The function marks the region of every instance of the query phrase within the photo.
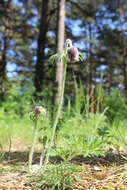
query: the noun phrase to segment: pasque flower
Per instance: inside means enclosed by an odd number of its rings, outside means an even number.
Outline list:
[[[71,63],[74,63],[79,61],[79,53],[78,49],[74,46],[73,47],[72,43],[70,39],[67,40],[68,44],[67,53],[68,58]]]
[[[40,116],[40,115],[45,116],[46,116],[46,112],[45,108],[44,108],[41,106],[35,106],[33,112],[32,118],[30,118],[34,121],[35,125],[33,131],[33,135],[32,142],[29,154],[28,168],[28,172],[31,173],[32,162],[33,158],[34,149],[37,138],[38,128],[38,120]]]
[[[61,114],[63,102],[64,96],[64,92],[66,76],[67,66],[67,60],[68,58],[70,62],[75,63],[73,62],[77,62],[82,59],[81,54],[76,47],[72,45],[72,41],[69,39],[66,40],[66,41],[64,50],[60,53],[58,53],[52,56],[50,59],[51,62],[54,63],[59,60],[61,60],[63,64],[63,72],[62,87],[60,93],[60,98],[59,102],[55,116],[52,128],[51,129],[52,131],[50,139],[48,141],[48,146],[46,150],[46,154],[44,158],[43,170],[43,172],[49,160],[51,148],[52,148],[54,141],[57,127]],[[31,169],[33,157],[34,147],[36,142],[38,129],[37,125],[38,119],[41,116],[39,115],[44,115],[46,114],[46,110],[43,107],[39,106],[35,106],[34,111],[33,110],[34,115],[33,118],[32,118],[35,123],[33,134],[33,138],[31,147],[29,155],[28,169],[29,173],[31,173]]]
[[[61,90],[60,94],[60,98],[58,106],[56,113],[56,114],[53,124],[51,137],[47,151],[44,162],[43,169],[44,171],[44,169],[47,164],[49,160],[50,152],[54,141],[57,125],[59,121],[61,114],[62,107],[63,103],[64,93],[65,84],[66,76],[67,64],[67,60],[68,58],[70,62],[75,63],[73,62],[77,62],[82,59],[81,58],[80,54],[78,50],[75,46],[72,45],[72,41],[69,39],[67,39],[65,44],[65,48],[61,54],[55,54],[51,59],[54,64],[54,60],[60,59],[61,60],[62,60],[64,68],[63,73],[62,87]]]
[[[38,115],[46,115],[46,110],[41,106],[35,106],[35,114]]]
[[[79,61],[79,54],[78,49],[74,46],[70,47],[69,47],[67,51],[69,60],[71,63],[74,63]]]

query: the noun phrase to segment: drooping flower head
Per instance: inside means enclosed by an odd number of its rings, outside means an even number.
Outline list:
[[[74,46],[70,47],[68,49],[68,57],[70,62],[72,63],[79,62],[79,54],[78,49]]]
[[[71,62],[72,63],[79,62],[79,53],[78,49],[74,46],[72,45],[72,41],[69,39],[66,40],[67,48],[67,55],[70,63]]]

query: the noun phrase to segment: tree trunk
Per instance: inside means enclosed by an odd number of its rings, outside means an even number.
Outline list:
[[[91,60],[87,60],[86,62],[86,66],[85,69],[86,67],[85,73],[86,71],[86,78],[85,82],[86,86],[86,99],[87,111],[89,111],[89,95],[90,89],[89,84],[90,86],[89,77],[89,61]],[[87,41],[86,43],[86,47],[87,57],[89,57],[89,52],[87,48]],[[86,26],[86,30],[87,32],[85,33],[88,33],[89,30]],[[87,36],[87,34],[85,35]]]
[[[43,86],[44,74],[44,53],[46,42],[46,36],[48,28],[48,13],[47,15],[48,10],[48,6],[49,0],[43,0],[42,3],[41,15],[39,31],[38,41],[37,54],[37,60],[35,68],[35,79],[34,81],[36,92],[35,94],[37,95],[37,93],[42,91]]]
[[[93,81],[94,73],[94,65],[93,61],[92,48],[92,31],[91,24],[89,24],[89,55],[90,69],[90,74],[89,78],[90,82],[89,80],[90,84],[90,110],[93,114],[94,110],[94,79]]]
[[[124,87],[126,97],[127,95],[127,71],[126,56],[127,56],[126,51],[125,41],[124,34],[124,30],[123,26],[124,22],[123,11],[122,7],[120,5],[120,21],[122,33],[122,67],[124,79]]]
[[[108,95],[110,95],[111,89],[111,81],[112,69],[110,63],[108,63],[108,59],[110,58],[107,58],[107,87]]]
[[[127,95],[127,70],[126,57],[126,49],[123,45],[122,55],[123,53],[123,57],[122,66],[123,70],[124,82],[124,87],[126,97]]]
[[[3,47],[4,45],[2,53],[2,57],[0,65],[0,99],[3,100],[4,100],[5,92],[5,88],[6,74],[7,57],[7,53],[8,39],[7,35],[8,33],[6,28],[5,28],[3,40]]]
[[[62,52],[62,51],[64,47],[64,39],[65,25],[65,21],[64,23],[65,17],[65,7],[66,1],[64,0],[59,0],[58,3],[58,22],[57,37],[57,51],[58,53]],[[63,64],[62,62],[58,62],[56,66],[56,73],[55,88],[56,88],[55,91],[55,104],[58,104],[60,99],[60,94],[62,86],[63,74]]]
[[[0,67],[0,99],[3,101],[5,97],[6,87],[5,83],[6,79],[6,74],[7,58],[7,51],[8,47],[9,33],[9,19],[8,12],[10,8],[10,6],[11,0],[8,0],[6,3],[6,5],[4,1],[1,1],[1,3],[3,7],[3,14],[4,20],[3,18],[4,24],[3,23],[4,27],[3,40],[3,47],[1,47],[2,57],[1,56]]]

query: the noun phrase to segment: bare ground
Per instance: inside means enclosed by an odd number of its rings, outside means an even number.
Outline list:
[[[74,184],[74,190],[127,190],[127,161],[117,154],[114,154],[111,152],[104,157],[94,158],[88,158],[82,159],[84,158],[79,157],[73,160],[72,162],[76,164],[77,166],[82,168],[82,172],[80,172],[80,180]],[[15,190],[36,190],[36,188],[32,186],[33,185],[29,186],[26,184],[27,174],[27,168],[28,152],[23,150],[17,151],[16,150],[12,152],[11,152],[9,156],[8,153],[5,153],[4,161],[0,163],[0,190],[8,190],[6,189]],[[34,163],[38,162],[39,153],[36,153],[34,159]],[[56,163],[56,160],[52,160],[53,162],[55,161]]]

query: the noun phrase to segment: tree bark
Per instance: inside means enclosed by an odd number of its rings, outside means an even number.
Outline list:
[[[127,97],[127,65],[125,59],[126,61],[126,50],[124,46],[122,52],[123,50],[123,60],[122,64],[123,70],[124,82],[124,86],[125,94]]]
[[[64,23],[65,17],[65,8],[66,0],[59,0],[58,3],[58,22],[57,37],[57,52],[60,53],[61,53],[64,47],[64,39],[65,25],[65,21]],[[60,99],[60,95],[62,86],[63,74],[63,64],[62,62],[58,62],[56,66],[56,73],[55,88],[56,88],[55,91],[55,104],[58,104]]]
[[[89,84],[90,86],[89,77],[89,58],[86,62],[86,68],[85,66],[86,70],[85,73],[86,71],[86,78],[85,82],[86,86],[86,92],[85,90],[86,94],[86,99],[87,111],[89,111],[89,95],[90,89]],[[87,56],[88,58],[89,56],[89,51],[87,47],[87,41],[86,44],[86,50],[85,48]],[[86,32],[87,30],[86,34],[86,36],[89,30],[88,26],[87,28],[86,26]]]
[[[2,7],[3,5],[3,20],[4,24],[3,22],[4,27],[3,40],[3,47],[1,47],[1,51],[2,55],[0,63],[0,99],[3,101],[5,99],[6,87],[5,83],[6,79],[6,74],[7,58],[7,51],[8,47],[9,33],[9,18],[8,14],[10,13],[8,13],[10,8],[11,0],[9,0],[5,3],[4,1],[1,1]]]
[[[111,89],[111,79],[112,77],[111,78],[112,74],[112,68],[110,64],[109,62],[108,64],[108,59],[110,58],[107,58],[107,89],[108,95],[110,95]]]
[[[91,24],[89,24],[89,55],[90,69],[90,74],[89,78],[90,82],[89,80],[90,84],[90,110],[93,114],[94,110],[94,79],[93,81],[94,73],[94,65],[92,51],[92,31]]]
[[[44,60],[45,56],[44,52],[46,44],[46,36],[48,28],[48,6],[49,0],[43,0],[42,3],[41,16],[39,30],[38,42],[37,53],[37,60],[35,68],[35,78],[34,82],[36,91],[35,93],[37,96],[37,93],[41,92],[43,87],[44,73]]]
[[[122,67],[124,79],[124,87],[126,97],[127,95],[127,71],[126,56],[127,56],[125,43],[124,32],[123,24],[124,24],[123,9],[120,5],[120,20],[122,35]]]

